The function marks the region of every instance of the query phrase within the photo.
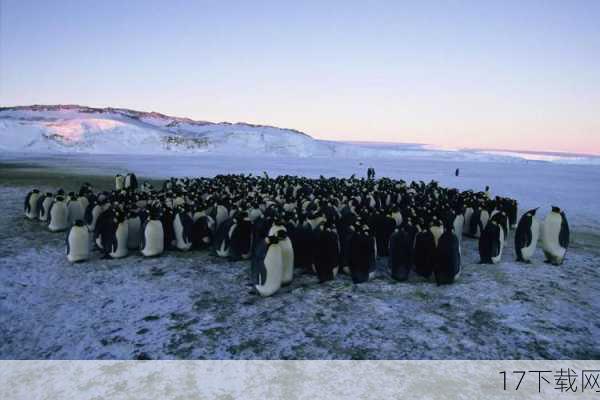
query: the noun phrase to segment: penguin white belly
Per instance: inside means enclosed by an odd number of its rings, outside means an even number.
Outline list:
[[[278,242],[281,248],[282,256],[282,285],[286,285],[292,282],[293,278],[294,266],[294,253],[292,244],[290,239],[286,238],[285,240]]]
[[[480,215],[481,227],[482,225],[481,231],[483,231],[485,229],[490,218],[489,214],[486,210],[482,210]],[[481,232],[478,233],[481,234]]]
[[[161,221],[155,220],[150,220],[146,225],[143,233],[144,237],[144,246],[141,252],[143,256],[150,257],[160,255],[164,250],[164,233]]]
[[[530,261],[537,247],[537,245],[540,235],[540,225],[539,221],[535,218],[533,218],[531,224],[531,231],[532,239],[530,245],[521,249],[521,254],[524,261]]]
[[[439,239],[442,235],[444,232],[444,228],[440,226],[435,226],[430,228],[431,233],[433,234],[436,247],[437,247]]]
[[[547,260],[555,264],[561,264],[566,253],[566,249],[559,245],[559,238],[562,222],[561,215],[558,214],[554,215],[548,215],[541,229],[542,243],[542,247]]]
[[[228,217],[228,213],[227,209],[223,206],[219,205],[218,207],[217,205],[217,210],[215,218],[216,219],[216,223],[217,229]]]
[[[395,221],[396,222],[396,226],[400,226],[401,225],[403,221],[402,214],[399,212],[394,212],[396,213],[392,213],[392,217]]]
[[[465,210],[464,217],[463,232],[469,232],[469,229],[472,217],[474,210],[470,207]]]
[[[142,234],[141,230],[142,226],[140,217],[136,217],[134,218],[130,218],[127,220],[128,224],[128,236],[127,245],[128,249],[134,250],[139,249],[141,241],[141,234]]]
[[[117,228],[115,234],[117,242],[117,249],[108,254],[113,258],[120,258],[124,257],[128,255],[128,246],[127,248],[128,240],[128,225],[127,221],[125,221],[121,223],[120,222]]]
[[[57,203],[52,206],[50,219],[51,219],[50,223],[48,227],[50,231],[55,232],[63,231],[67,229],[69,225],[67,208],[65,204],[61,202],[62,203]]]
[[[499,237],[499,243],[500,243],[499,247],[499,251],[497,256],[491,258],[493,264],[498,264],[501,260],[503,252],[504,246],[504,234],[503,229],[500,225],[499,228],[499,232],[500,230]]]
[[[266,277],[266,281],[257,283],[255,286],[261,296],[270,296],[279,290],[281,286],[283,274],[282,263],[282,252],[281,247],[277,244],[270,245],[264,260],[264,264],[267,272]]]
[[[74,226],[69,233],[68,240],[68,252],[67,257],[68,261],[72,263],[82,261],[89,259],[90,255],[90,238],[88,230],[85,226],[81,227]]]
[[[89,200],[84,196],[82,196],[77,199],[78,203],[79,202],[84,213],[87,208],[89,204]]]
[[[218,256],[221,257],[228,257],[230,254],[230,240],[229,240],[232,236],[233,232],[236,228],[237,224],[233,224],[227,234],[227,238],[223,238],[223,239],[216,251]]]
[[[118,191],[124,189],[124,178],[121,176],[117,176],[115,179],[115,189]]]
[[[465,222],[465,219],[463,215],[457,215],[454,220],[453,224],[454,230],[454,232],[460,244],[462,243],[462,238],[463,230]]]
[[[37,210],[40,211],[39,215],[40,215],[39,219],[44,222],[48,220],[48,212],[50,208],[50,206],[54,200],[52,197],[46,197],[42,203],[42,210]]]
[[[184,233],[184,228],[180,217],[178,213],[174,218],[173,224],[176,241],[176,246],[178,250],[184,251],[188,251],[191,247],[192,243],[185,240]]]

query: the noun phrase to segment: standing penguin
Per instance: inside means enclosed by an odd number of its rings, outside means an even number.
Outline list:
[[[48,222],[49,220],[48,229],[52,232],[58,232],[67,230],[69,227],[68,215],[68,211],[66,203],[63,196],[58,195],[60,196],[56,196],[49,210],[48,215]]]
[[[435,237],[431,230],[427,229],[416,234],[414,248],[414,256],[415,272],[420,276],[424,278],[429,278],[433,271],[435,260],[436,246]]]
[[[175,239],[175,247],[179,250],[184,251],[189,251],[192,245],[192,232],[193,220],[188,214],[183,207],[177,207],[175,211],[175,216],[173,220],[173,228]]]
[[[461,265],[461,259],[459,239],[455,233],[450,230],[446,230],[439,238],[435,256],[435,260],[433,272],[437,285],[452,284],[460,273]]]
[[[34,189],[28,193],[25,199],[24,205],[24,209],[25,217],[29,219],[33,220],[38,218],[38,201],[40,196],[40,192],[38,189]]]
[[[66,239],[67,249],[67,260],[73,263],[88,260],[90,256],[90,235],[88,230],[82,220],[77,220],[70,229]]]
[[[124,179],[124,188],[129,190],[133,190],[133,191],[137,190],[138,186],[137,178],[135,174],[133,173],[127,173]]]
[[[406,281],[408,278],[412,263],[414,238],[406,228],[406,225],[396,228],[389,241],[389,267],[392,278],[398,281]]]
[[[480,264],[497,264],[501,260],[504,244],[504,237],[503,228],[494,221],[492,220],[487,224],[480,237],[479,244]]]
[[[103,233],[102,238],[102,247],[106,257],[115,258],[122,258],[128,255],[128,222],[125,213],[120,210],[115,210],[114,213],[113,219],[109,225],[110,229]]]
[[[38,217],[40,221],[44,222],[48,221],[49,217],[49,211],[52,204],[54,200],[53,194],[49,192],[43,196],[39,198],[38,205]]]
[[[315,255],[314,259],[315,271],[320,283],[332,280],[336,277],[339,267],[339,255],[340,251],[338,235],[332,223],[322,223],[317,229],[315,233],[316,238],[315,245]]]
[[[542,245],[546,260],[545,262],[555,265],[560,265],[563,263],[570,240],[570,231],[568,222],[565,213],[558,207],[553,206],[551,211],[546,217],[542,226],[541,231]]]
[[[253,228],[246,212],[242,211],[237,213],[234,218],[235,222],[234,228],[230,232],[230,256],[234,259],[238,260],[243,259],[245,260],[251,258],[252,248],[252,232]]]
[[[288,285],[292,282],[293,278],[294,270],[294,251],[291,239],[288,236],[287,230],[278,230],[277,233],[278,242],[281,248],[282,252],[282,285],[284,286]]]
[[[115,189],[116,191],[120,191],[124,189],[125,182],[125,178],[122,175],[118,174],[115,177]]]
[[[68,196],[67,206],[68,210],[68,217],[69,225],[73,225],[75,221],[80,220],[84,220],[85,216],[85,210],[82,206],[81,202],[78,199],[77,195],[72,191]]]
[[[254,286],[261,296],[271,296],[280,289],[282,281],[283,270],[282,265],[283,260],[281,247],[278,243],[278,238],[274,236],[269,236],[258,244],[252,261],[251,269]]]
[[[540,224],[536,216],[537,208],[532,210],[531,210],[524,214],[519,221],[515,234],[515,243],[516,261],[530,263],[531,258],[535,251],[540,234]]]
[[[205,215],[200,215],[194,223],[192,227],[192,239],[194,248],[199,249],[203,249],[207,247],[211,244],[213,236],[213,229],[215,225],[214,221],[211,216]]]
[[[144,221],[145,215],[143,211],[139,210],[131,210],[127,212],[128,234],[128,241],[127,246],[129,250],[139,250],[142,239],[142,229]]]
[[[164,250],[164,232],[161,220],[160,210],[156,209],[152,209],[148,219],[145,223],[142,232],[141,252],[144,257],[153,257],[162,254]]]
[[[355,227],[355,233],[352,237],[350,253],[350,270],[353,282],[356,284],[366,282],[374,276],[376,264],[375,265],[376,249],[375,238],[371,236],[368,226],[364,225]]]
[[[235,228],[235,222],[231,217],[221,223],[218,227],[214,238],[213,245],[214,251],[218,257],[230,257],[231,234]]]

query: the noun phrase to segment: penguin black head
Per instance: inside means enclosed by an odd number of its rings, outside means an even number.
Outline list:
[[[271,235],[273,236],[268,236],[266,239],[267,244],[277,244],[279,242],[279,238],[277,236]]]
[[[81,220],[79,219],[74,222],[74,225],[78,227],[82,227],[84,226],[84,222]]]
[[[561,212],[561,209],[559,207],[553,206],[552,207],[552,212],[559,213]]]

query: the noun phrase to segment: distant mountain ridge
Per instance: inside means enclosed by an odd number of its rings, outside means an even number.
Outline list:
[[[541,152],[521,152],[497,150],[451,150],[429,145],[412,143],[342,142],[318,140],[301,131],[259,124],[221,122],[217,123],[172,116],[156,112],[147,112],[115,107],[98,108],[76,105],[32,105],[28,106],[0,107],[0,152],[8,153],[67,154],[71,153],[90,154],[114,154],[143,155],[176,154],[180,153],[192,155],[206,153],[229,155],[237,157],[251,156],[270,157],[307,157],[369,159],[427,158],[437,160],[493,161],[508,162],[550,162],[600,165],[600,157]]]
[[[332,154],[331,146],[314,139],[306,133],[296,130],[240,122],[236,123],[199,121],[188,118],[170,116],[156,112],[146,112],[114,107],[98,108],[76,105],[32,105],[32,106],[0,107],[0,149],[12,151],[35,152],[140,153],[144,154],[168,151],[191,152],[231,152],[243,149],[263,152],[269,155],[292,155],[303,156]]]

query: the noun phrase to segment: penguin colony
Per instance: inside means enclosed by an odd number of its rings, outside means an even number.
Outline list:
[[[569,242],[569,228],[565,213],[555,206],[541,224],[536,217],[537,209],[526,212],[517,223],[517,200],[498,197],[491,199],[487,187],[485,192],[461,191],[442,187],[436,182],[407,182],[393,179],[326,178],[312,179],[295,176],[269,177],[265,172],[264,177],[248,175],[220,175],[213,178],[170,178],[157,189],[145,181],[140,187],[134,174],[116,175],[114,191],[97,192],[88,184],[83,184],[78,193],[42,193],[35,189],[28,193],[24,205],[25,218],[44,222],[52,232],[67,231],[67,258],[71,263],[89,260],[92,247],[101,252],[104,258],[121,258],[136,250],[146,257],[159,256],[169,250],[187,251],[209,249],[214,255],[234,260],[250,260],[250,277],[256,292],[268,297],[292,281],[295,268],[316,275],[320,283],[333,280],[339,272],[349,274],[355,284],[373,279],[377,257],[388,257],[389,273],[394,280],[406,281],[412,271],[421,278],[434,279],[438,285],[454,283],[461,271],[461,247],[463,236],[478,239],[481,264],[498,264],[512,228],[516,228],[514,241],[517,261],[529,263],[540,238],[547,262],[558,265],[563,262]]]

